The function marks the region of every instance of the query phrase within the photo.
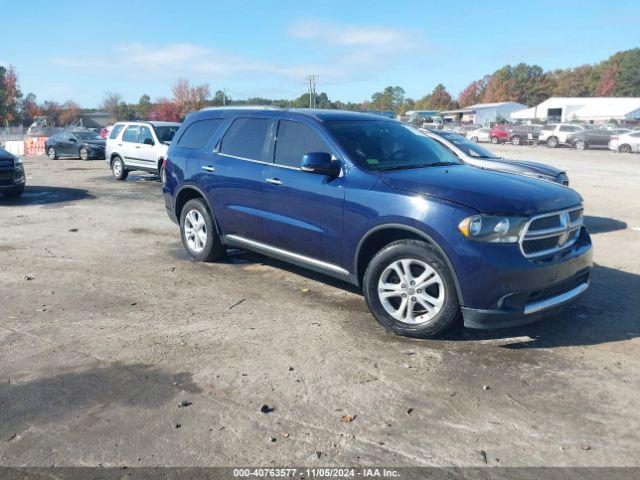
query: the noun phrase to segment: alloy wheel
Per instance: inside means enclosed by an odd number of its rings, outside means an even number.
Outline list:
[[[48,157],[53,160],[55,160],[56,156],[55,148],[51,147],[48,150]]]
[[[445,298],[445,287],[442,279],[435,269],[425,262],[417,259],[405,258],[393,262],[385,268],[379,279],[378,286],[378,295],[381,303],[386,312],[398,321],[409,324],[422,324],[430,321],[441,311]]]
[[[114,176],[119,177],[121,176],[122,172],[122,162],[119,160],[115,160],[113,164],[113,170]]]
[[[198,253],[202,251],[206,246],[207,236],[206,223],[203,215],[197,210],[193,209],[188,212],[184,221],[184,233],[189,247],[193,252]]]

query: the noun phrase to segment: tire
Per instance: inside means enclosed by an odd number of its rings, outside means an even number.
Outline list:
[[[479,140],[477,136],[474,136],[470,138],[470,141],[474,143],[478,143]]]
[[[48,147],[47,152],[47,156],[52,160],[56,160],[58,159],[58,155],[54,147]]]
[[[85,147],[81,147],[79,151],[79,158],[85,161],[89,160],[89,152],[87,148]]]
[[[123,160],[119,157],[115,157],[111,163],[111,167],[112,173],[115,179],[121,181],[125,180],[128,176],[129,172],[125,167]]]
[[[158,171],[159,169],[159,176],[161,180],[162,185],[165,185],[166,183],[166,167],[164,166],[164,162],[161,162]]]
[[[521,145],[521,138],[518,136],[513,136],[511,140],[511,143],[516,146]]]
[[[577,150],[587,150],[588,148],[588,146],[586,142],[582,140],[579,140],[575,142],[574,147]]]
[[[559,144],[557,137],[549,137],[546,142],[548,147],[551,148],[557,148]]]
[[[460,310],[454,280],[446,263],[433,247],[424,241],[414,240],[400,240],[387,245],[374,256],[365,272],[363,286],[365,299],[370,310],[378,322],[386,329],[398,335],[416,338],[430,338],[442,333],[454,325],[459,317]],[[419,278],[427,274],[425,282],[434,282],[425,288],[418,288],[420,284],[411,285],[410,281],[420,282]],[[404,277],[404,283],[395,266],[401,270],[406,268],[402,265],[409,265],[410,277]],[[381,293],[389,294],[386,299],[381,297]],[[387,290],[381,285],[388,285]]]
[[[180,226],[181,238],[184,246],[187,251],[195,260],[203,262],[208,262],[216,260],[222,257],[225,252],[225,248],[222,244],[214,223],[213,217],[204,201],[198,198],[187,201],[181,212],[180,219]]]
[[[11,190],[10,190],[3,192],[3,195],[7,198],[16,198],[20,196],[21,196],[24,191],[25,188],[23,184],[23,186],[17,187]]]
[[[491,137],[490,139],[490,143],[493,144],[498,144],[498,138],[496,137]]]
[[[620,153],[630,153],[632,152],[632,148],[631,147],[629,144],[624,144],[618,147],[620,148],[618,149]]]

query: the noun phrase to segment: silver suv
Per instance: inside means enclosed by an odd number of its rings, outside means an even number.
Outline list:
[[[119,122],[114,125],[106,142],[105,158],[116,180],[125,180],[130,171],[137,170],[160,174],[163,184],[165,180],[164,165],[169,145],[181,124],[173,122],[148,122]]]

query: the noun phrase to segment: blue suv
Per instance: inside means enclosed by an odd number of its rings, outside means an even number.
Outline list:
[[[212,108],[191,114],[179,129],[169,149],[163,191],[168,214],[179,226],[184,247],[195,260],[212,261],[223,256],[227,247],[245,248],[336,277],[361,287],[372,314],[386,328],[400,335],[423,338],[439,334],[454,324],[461,315],[467,327],[494,328],[529,323],[571,301],[587,289],[592,261],[591,239],[583,224],[582,198],[572,189],[547,181],[514,174],[485,171],[462,163],[449,150],[411,126],[377,116],[344,111],[241,108]]]

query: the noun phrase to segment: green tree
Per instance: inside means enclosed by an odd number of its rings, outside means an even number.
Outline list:
[[[144,93],[140,98],[136,107],[136,115],[138,119],[143,120],[147,120],[149,117],[149,115],[152,105],[150,96]]]
[[[398,86],[387,86],[383,91],[374,93],[371,97],[370,107],[375,110],[392,111],[397,112],[403,104],[405,92],[403,88]]]

